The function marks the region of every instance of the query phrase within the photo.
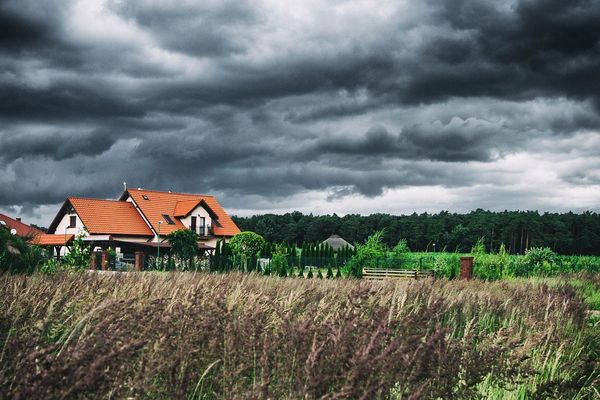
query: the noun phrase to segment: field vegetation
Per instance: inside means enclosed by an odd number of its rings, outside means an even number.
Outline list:
[[[584,290],[599,291],[598,275],[577,275],[578,288],[556,277],[550,282],[524,279],[498,282],[437,280],[370,282],[354,279],[330,280],[266,277],[251,273],[173,273],[111,274],[69,273],[0,276],[0,397],[24,399],[46,398],[175,398],[180,399],[279,398],[336,399],[481,398],[500,399],[549,398],[582,399],[599,397],[600,330],[579,294]]]

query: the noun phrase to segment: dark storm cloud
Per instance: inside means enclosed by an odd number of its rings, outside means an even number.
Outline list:
[[[600,130],[600,2],[582,0],[563,2],[544,0],[502,1],[464,0],[394,3],[379,6],[348,2],[283,5],[279,2],[213,1],[172,4],[149,1],[20,1],[0,2],[0,206],[50,204],[72,194],[114,198],[124,180],[138,186],[187,191],[216,191],[226,196],[255,196],[272,201],[315,190],[332,200],[357,193],[374,198],[388,189],[432,185],[451,187],[486,184],[485,169],[516,153],[569,152],[584,159],[575,169],[557,173],[564,182],[575,185],[598,184],[598,165],[589,162],[585,145],[567,139]]]
[[[514,3],[498,2],[486,2],[479,0],[457,0],[442,2],[436,2],[432,5],[437,8],[433,15],[437,22],[451,34],[447,36],[433,39],[421,49],[422,69],[414,74],[407,87],[407,94],[400,96],[407,101],[430,101],[451,96],[499,96],[515,99],[531,98],[537,96],[565,95],[580,98],[594,97],[597,101],[600,85],[596,71],[600,70],[600,31],[597,27],[597,22],[600,18],[600,3],[592,0],[583,0],[571,2],[559,2],[550,0],[522,1]]]
[[[26,132],[21,131],[15,134],[4,134],[0,133],[0,148],[4,149],[0,155],[0,159],[4,162],[12,162],[18,158],[41,157],[46,157],[56,161],[64,160],[78,156],[92,156],[101,154],[107,150],[118,140],[117,136],[108,132],[100,132],[96,131],[88,132],[72,132],[68,133],[52,131],[40,133]]]
[[[362,136],[349,138],[342,136],[330,137],[320,140],[306,151],[310,154],[338,154],[352,156],[411,159],[423,159],[448,162],[481,161],[491,161],[503,153],[509,151],[514,143],[515,132],[505,126],[473,119],[463,120],[459,118],[454,118],[445,125],[440,120],[429,124],[420,124],[408,126],[397,134],[392,134],[385,128],[381,126],[373,127]],[[500,143],[499,138],[503,139]]]
[[[164,47],[189,54],[193,56],[221,56],[241,51],[245,48],[242,42],[244,36],[236,35],[235,29],[242,30],[258,22],[258,16],[256,10],[246,1],[229,0],[216,4],[200,2],[196,4],[181,4],[176,7],[158,4],[116,3],[112,5],[115,11],[151,32]]]
[[[14,10],[11,10],[7,3],[0,3],[0,51],[18,51],[27,48],[35,47],[39,46],[46,41],[47,36],[50,30],[45,26],[44,22],[28,16],[20,14]]]
[[[133,102],[118,97],[111,93],[103,93],[104,89],[98,88],[72,85],[71,82],[60,86],[45,88],[31,88],[14,85],[5,85],[0,93],[0,116],[9,119],[42,120],[42,121],[74,119],[79,120],[94,118],[113,117],[117,118],[124,117],[142,117],[145,111],[137,106]]]

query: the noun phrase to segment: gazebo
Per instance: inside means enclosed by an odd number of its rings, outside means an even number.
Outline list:
[[[338,235],[332,235],[324,241],[321,243],[326,244],[327,244],[336,252],[346,247],[348,247],[354,250],[354,246]]]

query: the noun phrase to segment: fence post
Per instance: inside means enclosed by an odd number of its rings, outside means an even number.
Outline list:
[[[460,270],[460,278],[463,279],[468,279],[466,280],[472,279],[473,271],[473,261],[474,257],[461,257],[460,260],[461,269]]]
[[[102,252],[101,259],[101,268],[104,272],[105,271],[107,270],[108,262],[109,255],[107,250],[103,250]]]
[[[92,270],[96,270],[97,268],[97,252],[93,252],[91,253],[90,264],[90,269]]]
[[[142,270],[144,263],[144,253],[141,251],[136,251],[135,254],[135,269],[138,273],[139,272]]]

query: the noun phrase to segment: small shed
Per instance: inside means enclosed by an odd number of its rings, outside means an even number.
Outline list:
[[[327,244],[332,247],[332,249],[336,252],[346,247],[347,246],[352,249],[354,249],[354,246],[338,235],[331,235],[329,238],[322,242],[323,244]]]

